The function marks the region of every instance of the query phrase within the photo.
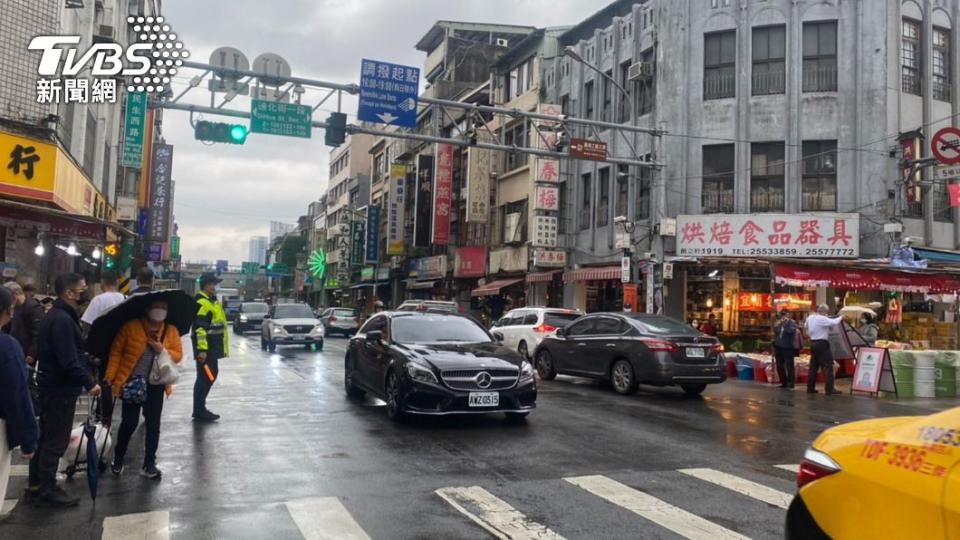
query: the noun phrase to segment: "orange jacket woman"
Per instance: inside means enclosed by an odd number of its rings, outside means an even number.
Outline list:
[[[141,475],[151,479],[160,479],[161,473],[156,466],[156,454],[159,443],[160,422],[164,397],[172,394],[172,387],[149,384],[149,372],[158,355],[166,351],[177,364],[182,360],[182,348],[180,335],[176,327],[165,324],[168,304],[162,300],[155,300],[148,308],[144,318],[127,322],[112,343],[106,378],[116,396],[123,396],[122,418],[111,470],[116,475],[122,474],[124,457],[131,438],[138,424],[141,411],[145,421],[145,453]]]

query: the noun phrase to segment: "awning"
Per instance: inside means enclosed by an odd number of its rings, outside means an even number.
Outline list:
[[[423,281],[407,280],[406,285],[406,290],[414,290],[431,289],[435,286],[436,282],[435,280]]]
[[[561,270],[556,270],[552,271],[531,273],[527,275],[526,281],[529,283],[534,283],[547,282],[552,281],[554,277],[559,273],[564,272]]]
[[[359,284],[351,286],[350,289],[357,289],[369,287],[377,287],[385,285],[389,285],[390,281],[380,281],[378,282],[366,282]]]
[[[803,287],[832,287],[841,289],[894,291],[899,292],[942,294],[952,294],[960,292],[960,276],[945,274],[927,273],[902,270],[892,270],[856,269],[833,267],[817,267],[779,263],[774,266],[775,281],[783,285]]]
[[[960,263],[960,252],[955,251],[913,247],[912,249],[916,258],[935,262],[956,263]]]
[[[620,266],[608,266],[606,267],[599,267],[583,268],[575,270],[566,271],[563,276],[564,282],[586,281],[603,280],[620,279],[622,275],[622,270]]]
[[[68,237],[72,236],[105,242],[108,228],[128,237],[136,237],[136,234],[116,223],[105,221],[89,216],[69,213],[62,210],[0,198],[0,225],[21,228],[37,229],[41,232]]]
[[[501,289],[515,284],[524,281],[524,278],[513,278],[511,279],[506,279],[496,280],[485,284],[471,291],[471,296],[473,297],[493,295],[499,293]]]

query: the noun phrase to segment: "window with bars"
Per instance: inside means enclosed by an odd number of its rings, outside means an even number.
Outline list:
[[[584,97],[584,116],[588,119],[593,119],[594,109],[594,82],[589,80],[584,86],[583,99]]]
[[[752,95],[782,94],[785,90],[785,25],[754,28],[752,39]]]
[[[837,163],[836,140],[828,141],[803,141],[802,146],[802,177],[801,182],[802,200],[802,211],[837,211],[837,186],[836,167]]]
[[[598,228],[608,225],[609,221],[609,207],[610,185],[610,168],[606,167],[599,170],[598,186],[599,188],[598,202],[596,223]]]
[[[704,99],[713,99],[726,98],[735,96],[736,82],[736,30],[704,34]]]
[[[636,104],[637,113],[638,117],[653,111],[655,98],[656,65],[654,59],[654,49],[652,47],[641,53],[640,60],[653,66],[654,72],[653,76],[643,79],[636,83],[639,87]]]
[[[730,213],[734,211],[735,155],[733,144],[725,144],[721,145],[707,145],[702,148],[702,213]]]
[[[751,143],[751,182],[750,186],[751,204],[750,208],[752,212],[783,212],[785,208],[784,161],[784,145],[781,141],[771,143]]]
[[[608,71],[602,82],[602,121],[609,122],[613,120],[612,113],[612,93],[613,91],[611,77],[612,79],[612,71]]]
[[[651,213],[651,181],[653,169],[646,167],[640,167],[638,174],[638,179],[636,187],[636,202],[635,215],[637,220],[648,219]],[[650,154],[647,154],[645,160],[650,161]]]
[[[629,188],[629,167],[625,165],[617,165],[617,175],[616,179],[617,191],[617,195],[615,203],[615,216],[628,216]]]
[[[507,146],[517,145],[518,146],[525,146],[528,144],[526,126],[524,121],[520,121],[517,125],[507,128],[504,134],[504,141]],[[528,155],[518,152],[509,151],[505,153],[505,171],[511,171],[527,164]]]
[[[592,206],[592,179],[590,173],[584,173],[581,177],[581,199],[582,203],[580,208],[579,219],[579,226],[580,230],[589,229],[591,224]]]
[[[828,92],[837,90],[837,21],[819,21],[803,23],[802,47],[803,51],[803,92]]]
[[[948,102],[952,101],[951,63],[950,30],[938,27],[933,27],[932,86],[933,99]]]
[[[901,44],[901,61],[902,91],[909,94],[921,95],[921,75],[920,22],[905,17],[902,21]]]

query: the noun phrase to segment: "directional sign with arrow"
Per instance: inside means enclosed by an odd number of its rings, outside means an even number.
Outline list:
[[[420,70],[415,67],[405,66],[365,59],[361,63],[361,78],[358,116],[358,120],[412,128],[416,126]]]

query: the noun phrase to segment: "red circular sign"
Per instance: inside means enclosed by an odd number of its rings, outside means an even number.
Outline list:
[[[953,127],[947,127],[936,132],[931,142],[931,147],[933,155],[943,164],[960,164],[960,129]]]

